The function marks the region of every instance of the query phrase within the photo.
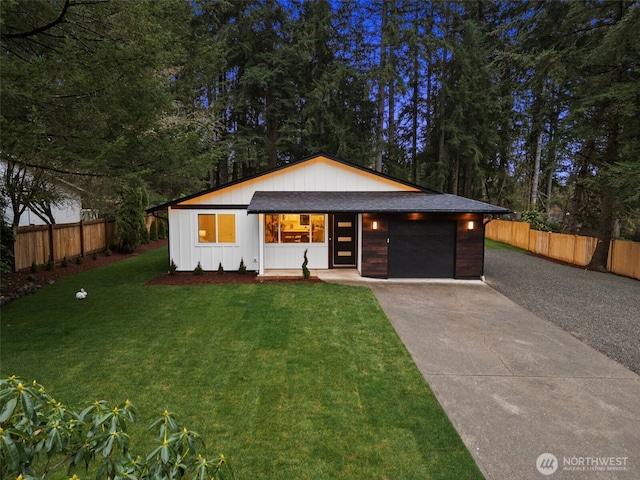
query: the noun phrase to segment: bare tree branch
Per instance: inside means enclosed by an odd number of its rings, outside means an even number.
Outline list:
[[[50,29],[63,22],[66,14],[70,5],[70,0],[65,0],[65,3],[60,13],[56,19],[48,24],[42,26],[27,32],[11,33],[1,33],[0,38],[5,39],[27,38],[33,36],[40,34]]]

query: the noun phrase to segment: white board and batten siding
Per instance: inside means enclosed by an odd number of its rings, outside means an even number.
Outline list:
[[[194,271],[199,261],[204,271],[216,271],[221,262],[224,269],[228,271],[237,271],[242,258],[248,270],[257,270],[259,257],[258,234],[258,220],[256,215],[247,215],[246,210],[238,209],[211,210],[213,209],[191,210],[169,209],[169,223],[171,227],[169,233],[170,259],[174,261],[180,271]],[[232,244],[222,243],[200,243],[198,236],[198,214],[235,214],[236,228],[236,242]]]
[[[249,214],[242,207],[248,205],[256,191],[394,191],[415,189],[362,170],[319,156],[308,160],[241,182],[196,196],[180,202],[177,206],[189,206],[189,209],[169,208],[169,223],[171,227],[169,234],[170,257],[181,271],[192,271],[200,263],[203,269],[208,271],[217,270],[220,261],[226,271],[237,270],[242,258],[248,270],[258,270],[261,263],[263,269],[298,269],[302,266],[304,250],[308,249],[309,269],[328,269],[328,237],[323,244],[265,244],[259,222],[265,221],[263,215]],[[209,214],[232,213],[236,214],[236,244],[203,244],[198,241],[198,214]],[[238,209],[214,208],[223,205],[238,206]],[[324,221],[328,226],[328,215]],[[204,206],[199,210],[198,205]]]

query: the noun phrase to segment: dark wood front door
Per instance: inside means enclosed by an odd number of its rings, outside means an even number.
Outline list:
[[[332,266],[340,267],[345,266],[356,266],[356,229],[357,217],[353,214],[333,214],[332,231]]]

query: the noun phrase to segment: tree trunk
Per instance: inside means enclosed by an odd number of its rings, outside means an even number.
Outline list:
[[[386,48],[387,11],[387,4],[386,0],[382,0],[381,26],[380,39],[380,56],[379,63],[380,71],[379,75],[377,105],[377,128],[378,154],[376,159],[375,170],[381,173],[382,169],[384,118],[385,92]]]
[[[615,193],[610,185],[608,184],[604,186],[602,193],[602,200],[598,238],[598,242],[592,258],[588,266],[592,269],[606,271],[610,244],[613,234],[615,219],[614,213],[615,197]],[[609,125],[604,163],[601,167],[601,176],[612,165],[617,161],[619,145],[619,128],[617,107],[614,103],[609,112]]]
[[[276,122],[273,104],[275,103],[273,91],[273,88],[269,87],[268,86],[265,97],[266,125],[267,142],[268,162],[269,169],[277,166],[277,122]]]
[[[584,152],[579,155],[581,159],[578,169],[573,195],[570,213],[565,231],[570,234],[578,234],[578,220],[580,213],[580,209],[584,192],[584,182],[587,177],[588,171],[588,167],[591,161],[592,156],[595,151],[595,142],[592,138],[586,145]]]
[[[531,210],[535,210],[537,201],[538,191],[539,175],[541,159],[542,141],[542,131],[537,135],[536,150],[534,160],[533,172],[531,188],[530,207]]]
[[[530,207],[531,210],[536,210],[537,206],[538,188],[540,171],[544,124],[542,111],[546,96],[546,79],[542,83],[541,93],[538,101],[541,105],[537,113],[538,118],[534,118],[534,125],[537,125],[538,132],[536,142],[536,149],[535,153],[533,171],[531,188]]]

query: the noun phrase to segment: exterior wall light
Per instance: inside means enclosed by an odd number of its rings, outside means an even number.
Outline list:
[[[473,230],[474,228],[474,221],[468,221],[468,222],[467,226],[468,230]]]
[[[373,227],[372,225],[373,230],[377,230],[378,228],[378,223],[377,221],[373,221]]]

